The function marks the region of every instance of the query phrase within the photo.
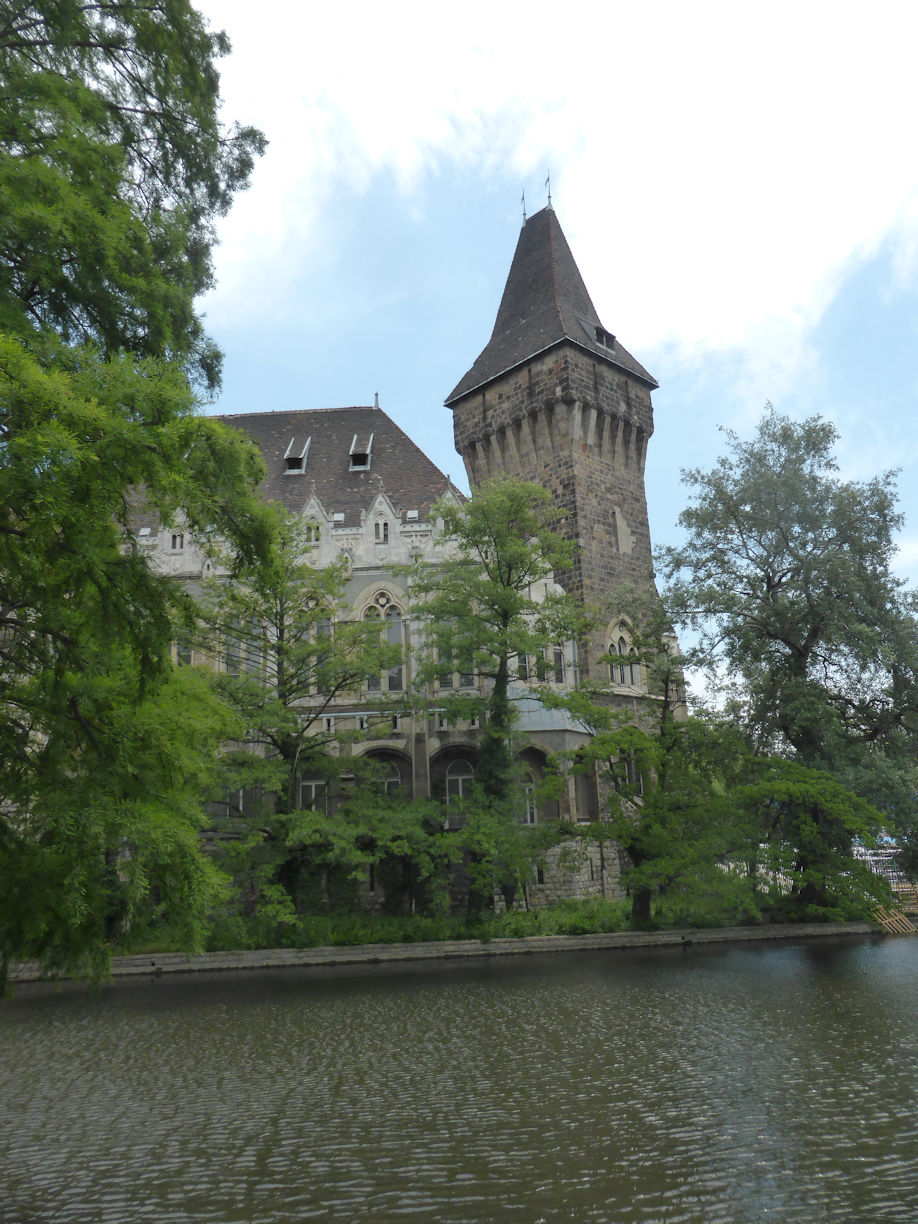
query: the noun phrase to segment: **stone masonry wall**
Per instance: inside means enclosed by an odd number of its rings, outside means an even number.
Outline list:
[[[541,484],[568,516],[565,531],[579,542],[580,554],[571,572],[556,576],[566,589],[587,604],[607,609],[623,584],[652,588],[653,578],[650,537],[644,482],[646,447],[653,430],[650,390],[643,382],[572,344],[564,343],[454,404],[454,435],[473,488],[487,479],[506,473]],[[608,642],[595,642],[582,664],[589,670],[597,654],[607,651]]]

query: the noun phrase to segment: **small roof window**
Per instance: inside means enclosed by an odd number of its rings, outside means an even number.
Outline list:
[[[371,454],[374,434],[372,432],[367,440],[361,441],[358,434],[354,434],[349,454],[350,459],[349,470],[354,471],[369,470],[371,465]]]
[[[585,332],[594,343],[602,347],[611,351],[615,349],[615,337],[609,333],[600,325],[591,323],[578,315],[578,318]]]
[[[284,475],[304,473],[311,441],[311,435],[306,440],[301,450],[297,451],[297,443],[295,438],[291,438],[290,442],[284,455]]]

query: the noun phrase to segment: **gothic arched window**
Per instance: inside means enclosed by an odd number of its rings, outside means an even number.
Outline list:
[[[640,682],[640,667],[636,649],[632,646],[629,650],[628,654],[629,658],[629,684],[633,687],[637,687]]]
[[[613,676],[613,680],[617,678],[617,682],[622,685],[626,685],[626,671],[628,650],[628,646],[624,637],[620,635],[617,645],[617,677]]]
[[[385,622],[379,626],[388,645],[397,646],[402,654],[404,650],[404,623],[401,610],[386,592],[379,592],[364,614],[364,619]],[[403,664],[401,660],[385,672],[385,687],[388,692],[399,692],[404,690],[404,675]],[[381,691],[383,687],[383,675],[369,675],[367,679],[367,690],[373,692]]]

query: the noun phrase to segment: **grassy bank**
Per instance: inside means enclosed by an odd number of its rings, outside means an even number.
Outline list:
[[[560,902],[550,908],[463,916],[442,914],[405,916],[361,913],[330,913],[298,916],[296,923],[279,923],[236,914],[218,917],[199,946],[206,952],[247,951],[268,948],[298,949],[472,939],[485,940],[544,935],[583,935],[624,932],[630,929],[630,902],[592,898]],[[118,942],[111,950],[116,955],[188,951],[188,935],[164,925],[136,931]],[[708,909],[694,914],[658,912],[655,929],[759,925],[762,920],[759,914],[739,913]],[[836,915],[840,922],[862,917],[858,914]]]

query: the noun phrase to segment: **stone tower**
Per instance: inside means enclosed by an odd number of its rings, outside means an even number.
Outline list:
[[[471,486],[504,473],[542,484],[567,515],[566,530],[581,546],[574,570],[558,579],[579,599],[598,608],[609,608],[621,584],[653,589],[653,575],[644,476],[647,443],[653,431],[651,392],[658,384],[601,323],[554,212],[550,205],[524,222],[489,343],[445,402],[453,410],[456,447],[464,461]],[[597,641],[588,654],[605,653],[609,642]],[[592,659],[581,660],[588,672]]]

